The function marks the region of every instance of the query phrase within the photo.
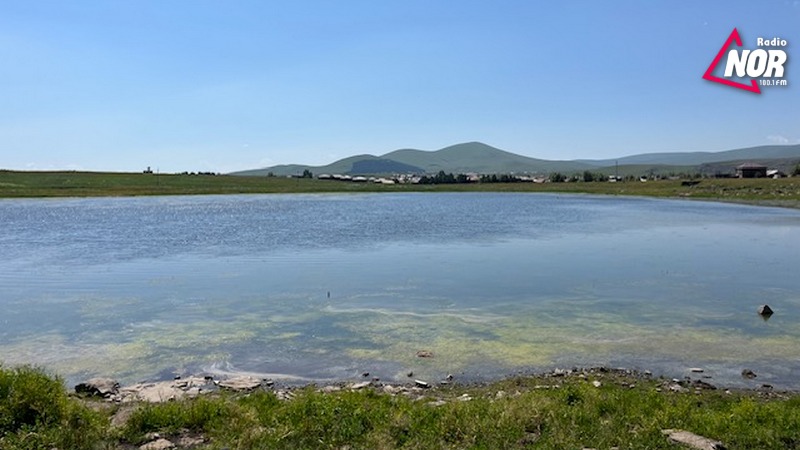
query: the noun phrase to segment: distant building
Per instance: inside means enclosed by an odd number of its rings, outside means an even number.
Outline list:
[[[763,165],[752,163],[745,163],[736,167],[736,176],[739,178],[761,178],[767,176],[767,167]]]

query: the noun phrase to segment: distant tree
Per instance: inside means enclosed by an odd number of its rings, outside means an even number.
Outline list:
[[[273,177],[275,176],[274,172],[270,171],[269,171],[266,176],[269,177]]]
[[[302,174],[302,178],[313,178],[313,174],[310,170],[306,169],[305,168]]]
[[[595,177],[593,173],[588,170],[585,170],[583,174],[583,181],[586,182],[591,182],[595,181]]]
[[[554,172],[552,173],[551,173],[549,178],[551,183],[552,182],[557,183],[564,182],[567,178],[567,177],[559,172]]]

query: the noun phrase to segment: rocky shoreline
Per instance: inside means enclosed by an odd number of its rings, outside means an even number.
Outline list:
[[[201,375],[175,378],[167,381],[145,382],[124,386],[112,378],[92,378],[75,386],[75,392],[78,396],[99,398],[112,403],[158,403],[181,400],[221,391],[244,393],[260,390],[271,391],[281,400],[291,400],[294,391],[311,387],[322,393],[329,393],[347,390],[352,391],[370,389],[392,395],[404,395],[417,399],[423,399],[443,388],[453,385],[465,387],[484,387],[492,385],[493,381],[469,382],[458,382],[451,373],[436,383],[414,378],[409,372],[409,381],[404,383],[396,382],[384,382],[376,377],[363,381],[342,381],[320,385],[313,383],[301,385],[282,385],[269,378],[258,378],[250,375],[234,376],[218,379],[211,375]],[[542,389],[558,389],[558,379],[575,377],[587,380],[597,376],[622,378],[634,382],[638,379],[661,380],[660,387],[656,389],[682,393],[719,389],[710,380],[702,368],[690,368],[691,376],[676,378],[655,377],[652,372],[621,368],[593,367],[587,368],[556,369],[538,374],[518,375],[510,378],[539,378],[549,382],[536,387]],[[726,392],[743,391],[759,392],[765,395],[794,392],[786,390],[778,390],[769,384],[762,384],[752,388],[720,388]],[[757,376],[751,369],[744,369],[741,377],[753,380]],[[370,374],[365,372],[361,377],[368,378]]]

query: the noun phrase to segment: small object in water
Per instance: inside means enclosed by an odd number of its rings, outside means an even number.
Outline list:
[[[742,377],[746,378],[747,379],[753,379],[757,377],[757,375],[752,370],[748,369],[744,369],[742,372]]]
[[[365,377],[369,377],[370,373],[368,372],[363,372],[362,375],[362,377],[367,378]]]
[[[330,291],[328,291],[327,294],[327,298],[330,298]]]
[[[427,350],[419,350],[418,352],[417,350],[416,356],[422,358],[429,358],[433,357],[433,353],[431,351]]]
[[[690,372],[697,373],[703,373],[704,371],[704,369],[694,367],[696,368],[690,368]]]
[[[765,305],[761,305],[758,309],[758,314],[762,316],[771,316],[773,313],[773,311],[768,305],[764,304]]]
[[[446,376],[446,380],[448,381],[452,381],[454,378],[455,377],[451,374],[449,374]]]
[[[408,376],[409,378],[414,376],[414,372],[413,371],[409,371],[407,374],[407,378]]]

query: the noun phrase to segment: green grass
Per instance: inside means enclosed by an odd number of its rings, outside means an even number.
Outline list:
[[[206,449],[432,449],[613,448],[680,449],[661,434],[662,428],[684,429],[725,443],[729,449],[800,449],[800,397],[797,393],[764,394],[751,391],[731,393],[718,390],[675,392],[663,388],[666,381],[611,371],[595,371],[563,377],[534,376],[513,378],[479,386],[452,385],[407,395],[389,395],[376,389],[323,393],[311,386],[294,390],[292,400],[280,400],[273,392],[261,391],[248,394],[217,393],[182,401],[150,405],[127,405],[119,406],[67,396],[59,379],[32,368],[0,369],[0,448],[5,450],[49,448],[70,449],[134,448],[148,441],[153,432],[177,442],[176,436],[203,436]],[[120,408],[134,409],[122,427],[111,428],[110,417]],[[459,399],[467,393],[469,401]],[[443,400],[437,407],[431,402]]]
[[[770,179],[705,179],[695,186],[682,186],[681,180],[670,180],[639,182],[546,183],[542,184],[524,183],[461,184],[443,185],[385,185],[277,177],[218,176],[194,175],[166,175],[131,173],[61,172],[26,172],[0,171],[0,197],[81,197],[104,196],[171,195],[277,193],[406,192],[531,192],[574,193],[708,199],[798,207],[800,203],[800,178]]]
[[[107,426],[107,418],[68,397],[59,378],[50,376],[40,369],[25,367],[6,369],[0,367],[0,449],[47,449],[54,448],[79,450],[96,448],[96,444],[104,439],[105,430]]]

